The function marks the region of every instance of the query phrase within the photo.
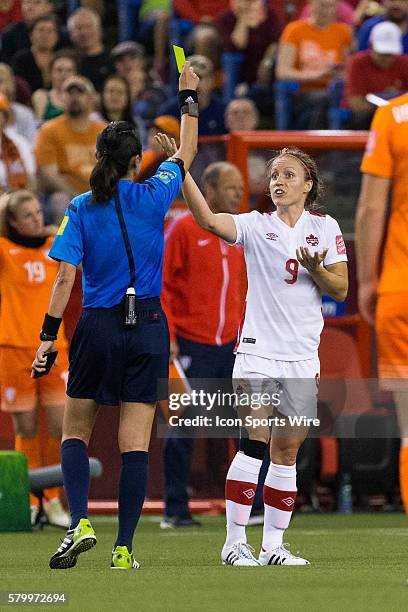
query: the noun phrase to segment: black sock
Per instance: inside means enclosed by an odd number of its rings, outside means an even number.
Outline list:
[[[61,465],[65,492],[67,497],[71,518],[71,528],[75,528],[81,518],[86,518],[88,510],[88,497],[90,477],[90,472],[87,445],[80,439],[72,438],[64,441],[61,446]]]
[[[118,498],[119,508],[119,524],[118,535],[114,546],[126,546],[131,553],[132,549],[132,544],[134,532],[140,517],[146,492],[148,465],[148,453],[144,451],[133,451],[122,453],[122,466],[119,487],[119,494]]]

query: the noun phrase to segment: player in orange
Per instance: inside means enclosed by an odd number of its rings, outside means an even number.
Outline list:
[[[376,327],[378,346],[378,369],[382,387],[393,391],[401,435],[400,462],[400,488],[405,510],[408,514],[408,297],[408,93],[392,100],[390,104],[379,108],[375,113],[362,165],[363,178],[356,220],[356,236],[359,291],[359,308],[363,318]],[[392,196],[388,222],[386,219],[389,197],[392,188]]]
[[[54,228],[45,226],[41,205],[35,196],[29,191],[21,190],[3,196],[0,211],[0,339],[1,409],[11,414],[15,432],[15,449],[26,453],[30,469],[61,462],[59,454],[67,372],[68,368],[67,344],[62,334],[57,347],[59,351],[58,364],[47,377],[36,380],[30,378],[32,354],[38,343],[38,333],[59,265],[47,255],[54,239],[50,236]],[[69,517],[61,505],[58,488],[46,490],[45,510],[50,523],[65,527],[69,525]],[[38,417],[37,404],[43,406],[47,415],[48,436],[45,448],[41,448],[38,433]],[[38,500],[31,495],[32,523],[37,515]]]

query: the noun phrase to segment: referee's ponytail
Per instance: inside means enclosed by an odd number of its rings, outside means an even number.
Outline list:
[[[96,154],[97,162],[91,174],[90,180],[90,184],[92,192],[92,199],[97,202],[103,202],[109,200],[115,193],[119,179],[123,178],[128,174],[130,161],[134,156],[140,156],[142,151],[140,139],[137,131],[130,123],[123,121],[111,122],[101,133],[98,137],[96,147]]]

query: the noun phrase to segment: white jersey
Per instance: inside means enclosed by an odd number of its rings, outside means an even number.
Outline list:
[[[293,229],[280,219],[276,212],[265,214],[254,211],[245,214],[233,215],[237,231],[236,244],[244,247],[248,281],[248,288],[245,309],[240,326],[236,352],[251,354],[276,360],[295,361],[316,358],[323,324],[321,292],[306,269],[297,261],[296,248],[302,246],[307,247],[311,253],[329,248],[324,264],[328,265],[347,260],[345,244],[337,221],[328,215],[304,211]]]

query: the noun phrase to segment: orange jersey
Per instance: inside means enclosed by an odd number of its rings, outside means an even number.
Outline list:
[[[28,248],[15,243],[4,237],[0,237],[0,345],[4,346],[38,348],[39,342],[39,334],[43,321],[44,315],[48,308],[52,287],[58,271],[59,264],[47,256],[54,238],[48,238],[44,245],[38,248]],[[56,348],[63,348],[67,346],[62,325],[57,343]]]
[[[392,100],[390,104],[379,108],[375,114],[361,168],[362,172],[381,177],[392,179],[392,203],[383,255],[383,262],[378,291],[382,293],[395,293],[407,291],[408,287],[408,93]]]
[[[294,45],[296,52],[295,68],[303,71],[330,69],[334,66],[344,62],[352,46],[353,36],[351,28],[343,23],[332,23],[325,28],[319,28],[308,21],[298,20],[289,23],[285,28],[279,42]],[[328,76],[314,82],[306,82],[301,84],[302,91],[307,91],[321,89],[327,87],[330,77]]]
[[[89,179],[95,163],[95,145],[98,134],[107,126],[103,122],[91,120],[86,131],[81,132],[74,129],[66,115],[61,116],[50,120],[43,124],[38,132],[35,144],[35,154],[38,167],[56,164],[59,172],[67,177],[72,184],[78,194],[89,191]]]

